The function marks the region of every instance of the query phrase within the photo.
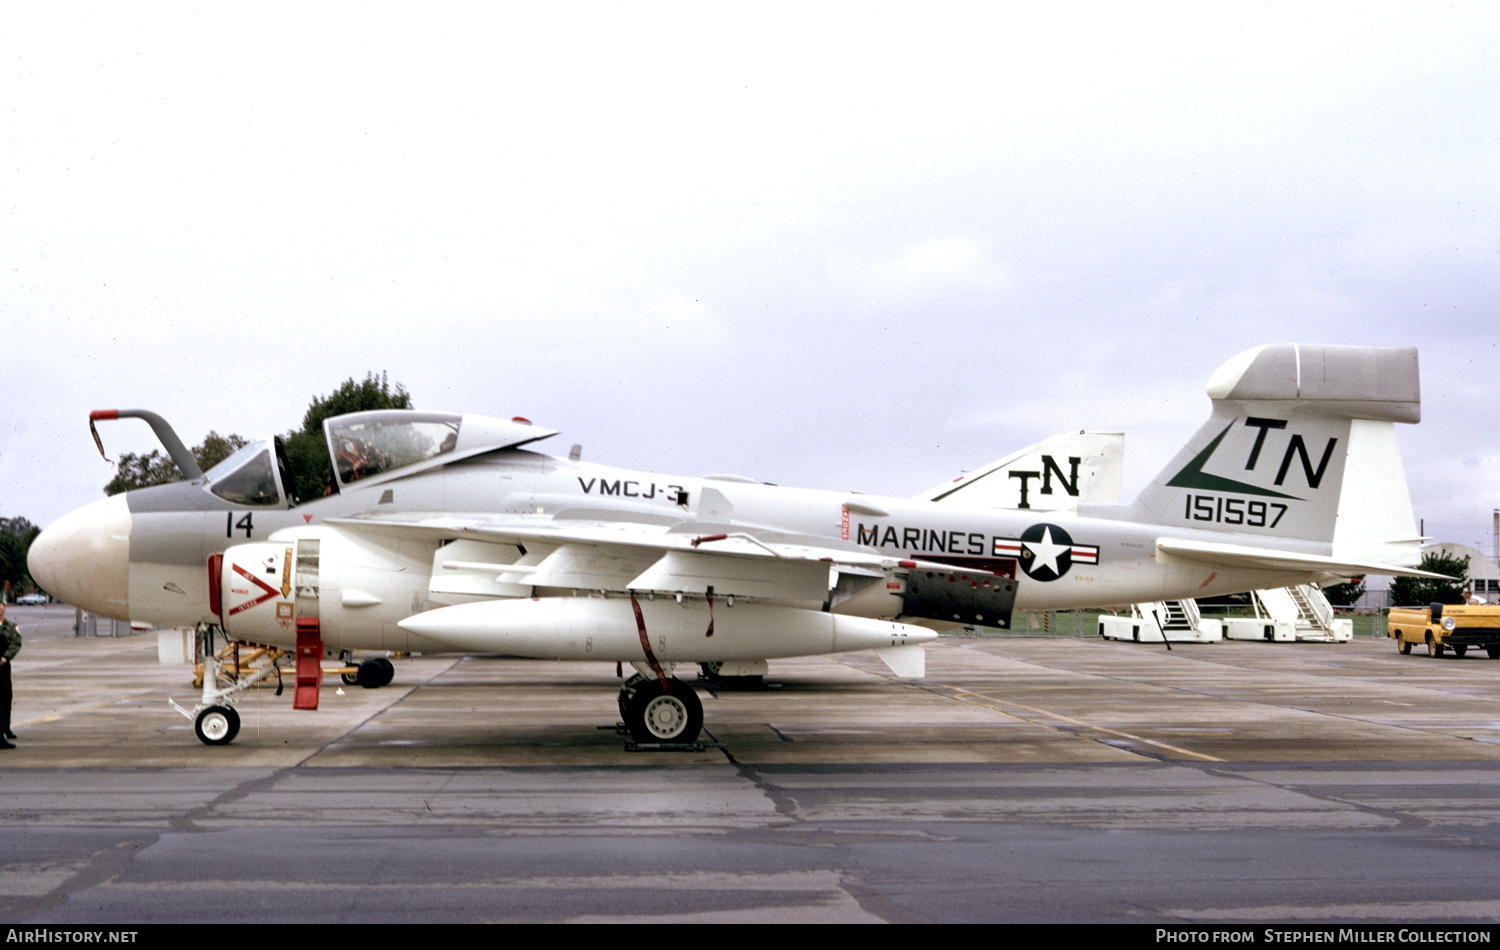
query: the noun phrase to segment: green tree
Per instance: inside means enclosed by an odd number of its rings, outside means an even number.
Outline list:
[[[10,518],[0,518],[0,584],[8,583],[12,592],[29,590],[35,586],[29,574],[26,558],[31,544],[41,530],[23,517]]]
[[[120,456],[115,477],[103,488],[108,496],[140,488],[183,480],[181,472],[173,461],[160,450],[153,450],[145,454],[125,453]],[[201,468],[206,471],[247,444],[247,440],[235,434],[221,436],[212,429],[200,444],[189,449]]]
[[[330,417],[352,412],[382,409],[413,409],[411,396],[399,382],[392,389],[384,372],[378,376],[371,372],[360,382],[351,377],[326,396],[314,396],[304,417],[301,429],[288,432],[284,437],[289,475],[295,487],[292,492],[301,500],[320,497],[330,492],[334,483],[334,473],[323,431],[323,421]]]
[[[215,430],[210,430],[203,442],[190,450],[201,468],[205,472],[248,444],[247,440],[235,434],[220,437]]]
[[[1446,582],[1423,578],[1400,577],[1393,579],[1390,589],[1393,605],[1398,606],[1425,606],[1433,602],[1460,604],[1465,602],[1461,591],[1468,579],[1469,557],[1456,558],[1432,552],[1424,555],[1419,566],[1420,570],[1447,575],[1456,579]]]
[[[174,463],[159,450],[153,450],[145,454],[125,453],[118,458],[116,474],[112,480],[103,487],[108,496],[145,487],[179,481],[183,477]]]
[[[1332,605],[1343,607],[1353,607],[1366,591],[1364,578],[1360,577],[1346,583],[1334,585],[1323,588],[1322,592]]]

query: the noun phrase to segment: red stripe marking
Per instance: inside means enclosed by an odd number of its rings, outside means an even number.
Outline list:
[[[303,625],[299,622],[296,656],[296,684],[293,709],[318,709],[319,689],[322,678],[321,660],[324,652],[324,645],[317,631],[315,618],[311,630],[303,629]]]
[[[640,641],[649,664],[658,677],[664,693],[669,692],[667,678],[650,647],[642,611],[633,592],[630,597],[638,630]]]

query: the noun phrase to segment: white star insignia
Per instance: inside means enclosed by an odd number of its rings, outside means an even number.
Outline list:
[[[1053,543],[1049,527],[1044,529],[1044,533],[1040,541],[1032,541],[1026,542],[1027,549],[1032,552],[1034,559],[1032,566],[1033,571],[1044,566],[1056,574],[1062,574],[1057,562],[1060,555],[1070,550],[1071,545]]]

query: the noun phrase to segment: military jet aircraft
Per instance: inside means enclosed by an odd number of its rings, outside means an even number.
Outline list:
[[[1420,576],[1418,538],[1393,424],[1420,421],[1418,363],[1415,349],[1282,344],[1255,348],[1230,359],[1210,378],[1211,418],[1131,505],[1099,503],[1118,500],[1120,437],[1084,432],[1032,447],[911,499],[788,488],[730,475],[686,477],[620,469],[537,453],[533,444],[557,433],[524,420],[403,410],[350,413],[324,422],[334,472],[327,497],[289,498],[284,456],[276,440],[252,443],[204,474],[163,419],[141,410],[95,412],[90,420],[141,417],[154,427],[187,480],[106,498],[70,513],[46,529],[30,548],[30,573],[50,594],[100,615],[153,624],[198,624],[201,633],[296,650],[298,708],[315,708],[323,656],[365,650],[423,653],[469,652],[631,664],[617,700],[621,716],[639,744],[691,743],[701,731],[703,709],[693,688],[672,674],[679,664],[707,664],[725,675],[762,675],[770,658],[872,649],[900,676],[923,675],[922,643],[960,624],[1008,627],[1013,611],[1080,608],[1221,594],[1368,574]],[[229,742],[238,728],[233,697],[255,677],[220,685],[206,675],[202,701],[189,714],[207,744]],[[360,683],[388,683],[392,664],[381,656],[359,665]]]

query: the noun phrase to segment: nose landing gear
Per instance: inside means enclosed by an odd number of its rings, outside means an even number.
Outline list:
[[[242,667],[238,655],[234,656],[232,669],[214,649],[214,638],[222,629],[201,623],[196,630],[197,650],[203,659],[200,701],[191,709],[185,708],[169,696],[167,702],[177,711],[193,722],[196,736],[206,745],[226,745],[236,737],[240,727],[240,717],[233,705],[238,694],[273,676],[281,677],[280,653],[275,653],[259,668]]]

